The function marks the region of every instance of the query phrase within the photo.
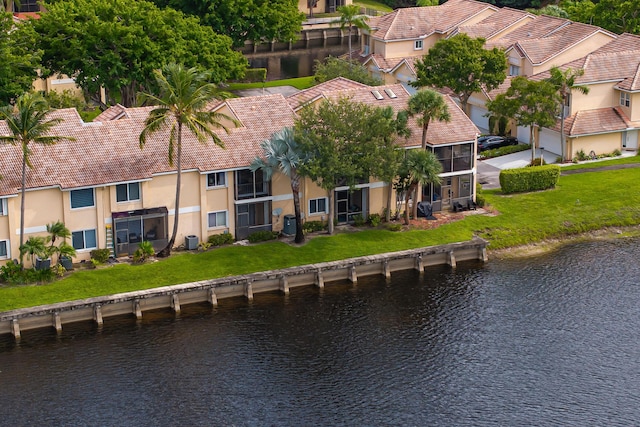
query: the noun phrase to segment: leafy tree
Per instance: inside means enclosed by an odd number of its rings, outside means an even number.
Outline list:
[[[298,142],[306,160],[299,168],[300,173],[313,179],[319,186],[327,191],[329,196],[329,234],[333,233],[334,203],[334,190],[338,185],[354,186],[358,180],[367,178],[378,173],[383,153],[387,153],[394,139],[389,137],[397,128],[395,121],[389,119],[389,111],[352,101],[346,97],[335,101],[324,100],[318,107],[311,105],[301,110],[299,117],[296,121],[296,133],[299,137]]]
[[[430,6],[435,6],[439,5],[439,0],[417,0],[416,5],[421,7]]]
[[[546,127],[553,126],[556,122],[557,109],[559,102],[559,96],[556,87],[548,81],[532,81],[523,76],[518,76],[512,79],[510,88],[504,93],[499,95],[492,101],[487,102],[487,109],[497,117],[506,117],[514,119],[519,126],[530,126],[530,139],[532,150],[532,164],[535,159],[535,152],[534,127]]]
[[[552,67],[550,70],[551,77],[547,80],[554,85],[559,95],[560,107],[561,112],[560,116],[561,124],[560,128],[561,146],[561,157],[564,162],[565,158],[566,145],[565,138],[564,127],[566,112],[566,107],[569,101],[572,91],[575,90],[587,95],[590,89],[586,86],[576,84],[576,79],[584,74],[584,69],[576,69],[576,70],[569,68],[563,71],[557,67]]]
[[[505,54],[501,49],[495,48],[488,50],[483,47],[485,40],[481,38],[471,38],[465,34],[458,34],[453,37],[438,41],[421,60],[417,61],[415,66],[417,79],[411,84],[416,87],[430,86],[450,89],[458,95],[462,108],[466,112],[469,97],[475,92],[479,92],[483,89],[489,91],[499,86],[506,78],[507,63]]]
[[[441,182],[441,178],[439,175],[442,171],[442,166],[433,152],[425,150],[413,149],[415,150],[408,150],[400,168],[398,181],[395,188],[405,197],[405,208],[404,217],[405,225],[409,225],[409,202],[410,196],[416,192],[417,188],[428,184]],[[417,200],[415,197],[413,205],[417,206]]]
[[[636,34],[640,34],[640,2],[637,0],[601,0],[597,1],[585,0],[566,0],[561,2],[560,6],[567,11],[572,20],[596,25],[616,33],[620,33],[627,32]]]
[[[31,26],[22,22],[14,23],[11,14],[0,12],[0,105],[6,105],[31,88],[33,82],[38,76],[42,51],[36,47],[36,34]]]
[[[64,140],[74,141],[71,137],[50,135],[52,128],[62,120],[58,118],[46,119],[51,110],[45,99],[39,94],[34,94],[27,92],[20,96],[14,104],[0,108],[0,120],[4,120],[10,131],[10,135],[0,135],[0,141],[7,142],[13,145],[19,145],[22,153],[21,207],[20,224],[20,248],[24,243],[24,220],[27,167],[32,167],[29,157],[31,153],[29,145],[33,143],[45,145],[51,145]],[[23,265],[23,251],[20,255],[20,264]]]
[[[551,4],[539,9],[527,9],[527,13],[528,12],[538,15],[545,15],[568,19],[570,18],[568,12],[559,6],[557,5]]]
[[[302,154],[295,137],[293,128],[287,127],[273,134],[270,139],[263,141],[261,145],[263,156],[255,158],[251,165],[252,171],[263,170],[266,179],[270,179],[276,171],[290,178],[294,204],[294,210],[296,221],[296,230],[295,243],[303,243],[305,239],[302,227],[302,223],[300,201],[300,189],[301,181],[303,177],[298,173],[298,169],[303,159]]]
[[[153,0],[159,7],[169,7],[200,18],[203,25],[210,26],[214,32],[232,37],[234,47],[242,47],[245,41],[284,41],[295,40],[300,32],[305,16],[298,9],[297,2],[290,0],[202,0],[198,1],[186,0]]]
[[[196,17],[186,17],[182,13],[169,9],[160,10],[152,3],[141,0],[132,1],[120,0],[61,0],[47,6],[47,13],[42,14],[40,19],[31,21],[39,36],[39,44],[44,50],[43,63],[50,73],[61,73],[74,77],[78,85],[98,101],[101,88],[105,89],[108,103],[113,104],[117,100],[125,106],[135,105],[137,91],[154,91],[153,71],[162,68],[169,60],[182,63],[189,67],[198,67],[209,72],[211,81],[215,83],[242,76],[248,63],[239,52],[233,51],[230,37],[215,34],[209,27],[201,25]]]
[[[409,98],[407,111],[410,116],[418,116],[417,122],[422,128],[421,148],[426,151],[427,143],[427,134],[429,125],[432,120],[450,122],[450,116],[446,102],[443,96],[439,93],[433,90],[427,89],[422,89]],[[421,184],[418,182],[413,200],[417,202],[413,204],[413,213],[414,219],[417,215],[417,204],[418,196],[421,192]]]
[[[227,116],[207,109],[208,104],[216,98],[216,86],[208,81],[208,74],[199,72],[196,68],[187,68],[182,65],[171,63],[164,67],[163,71],[156,71],[155,75],[159,89],[158,95],[140,93],[140,99],[158,106],[150,112],[148,117],[145,121],[145,126],[139,137],[140,149],[144,147],[149,136],[158,132],[170,130],[168,145],[168,160],[170,166],[176,165],[177,173],[175,201],[175,213],[172,234],[167,246],[157,255],[162,256],[169,256],[177,235],[180,204],[181,176],[182,170],[181,164],[183,128],[192,133],[200,143],[205,143],[209,138],[218,146],[223,147],[223,142],[213,129],[220,128],[228,131],[221,121],[225,119],[232,120]]]
[[[359,6],[352,4],[348,5],[342,6],[336,8],[340,15],[339,20],[337,21],[342,31],[346,27],[348,30],[348,40],[349,60],[352,59],[352,28],[355,27],[362,30],[368,30],[370,28],[366,21],[367,17],[359,14]]]
[[[382,80],[369,75],[368,71],[363,65],[356,61],[351,61],[329,56],[322,61],[316,59],[314,68],[315,70],[314,78],[316,82],[321,83],[340,76],[345,78],[371,86],[376,86],[384,84]]]

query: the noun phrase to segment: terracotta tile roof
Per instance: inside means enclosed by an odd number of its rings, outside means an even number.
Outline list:
[[[473,0],[450,0],[443,4],[438,6],[401,8],[383,16],[371,23],[373,37],[384,40],[414,39],[422,36],[426,36],[435,33],[446,34],[452,31],[458,26],[480,13],[487,10],[498,11],[496,7],[485,3]]]
[[[51,134],[74,137],[76,141],[66,141],[45,147],[36,144],[30,145],[32,168],[28,171],[27,188],[58,186],[64,189],[104,185],[110,183],[151,178],[154,174],[174,171],[175,167],[169,166],[167,158],[168,131],[157,132],[149,140],[142,151],[139,147],[138,139],[145,119],[153,107],[127,109],[127,118],[102,122],[82,123],[75,109],[57,110],[51,117],[65,116],[66,120],[55,127]],[[209,171],[246,167],[259,152],[259,143],[276,131],[293,124],[294,112],[281,94],[265,96],[231,99],[226,101],[230,108],[243,122],[244,127],[232,130],[229,135],[220,130],[216,132],[222,139],[227,149],[219,148],[212,143],[200,144],[188,131],[183,134],[182,168]],[[18,148],[5,144],[0,147],[0,169],[4,178],[0,181],[0,195],[16,194],[20,188],[21,157]],[[0,133],[9,134],[5,122],[0,122]]]
[[[346,96],[356,102],[366,103],[375,106],[392,107],[396,112],[406,109],[409,97],[411,96],[402,84],[396,84],[374,87],[358,88],[328,92],[322,94],[326,99],[336,100]],[[427,136],[428,143],[432,145],[447,144],[473,140],[479,131],[477,128],[450,97],[445,95],[444,97],[449,109],[451,119],[449,123],[434,121],[430,123]],[[421,146],[422,127],[418,125],[415,117],[410,119],[408,124],[411,130],[411,136],[407,139],[401,139],[400,143],[407,147]],[[382,99],[378,100],[373,94],[373,89],[381,95]],[[391,98],[385,89],[392,91],[397,98]]]
[[[563,70],[570,69],[584,69],[584,74],[575,80],[577,84],[586,84],[607,81],[620,81],[618,87],[627,90],[640,90],[640,36],[624,34],[601,48],[582,58],[563,64],[559,68]],[[549,77],[551,73],[547,71],[530,77],[534,80],[541,80]]]
[[[96,122],[102,122],[114,120],[122,118],[127,116],[126,108],[119,104],[110,107],[97,116],[94,120]]]
[[[507,76],[507,78],[496,88],[488,92],[484,89],[482,91],[489,100],[494,100],[496,96],[500,94],[505,93],[510,86],[511,85],[511,81],[513,78],[513,76]]]
[[[333,79],[296,93],[287,97],[289,104],[293,110],[297,110],[302,107],[307,103],[321,96],[324,91],[328,91],[351,88],[357,88],[368,87],[367,85],[347,79],[343,77],[338,77]]]
[[[568,25],[572,22],[566,19],[543,15],[535,17],[537,18],[498,39],[496,39],[487,43],[488,48],[498,47],[507,48],[519,41],[534,40],[549,36],[553,32],[564,26]]]
[[[600,108],[602,109],[586,110],[580,111],[573,115],[565,119],[565,133],[570,136],[578,136],[602,133],[617,132],[628,128],[627,123],[619,110],[615,108]],[[553,129],[559,132],[559,121]]]
[[[465,33],[473,38],[483,37],[485,40],[489,40],[495,35],[524,20],[533,20],[536,16],[530,13],[523,11],[506,7],[503,7],[493,14],[476,24],[470,25],[464,25],[459,27],[458,32]]]

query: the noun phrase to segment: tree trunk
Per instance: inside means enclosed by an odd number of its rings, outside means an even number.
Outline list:
[[[390,222],[391,218],[391,208],[392,196],[391,198],[393,186],[391,182],[388,183],[388,188],[386,206],[386,211],[385,220],[386,222]]]
[[[565,144],[565,138],[564,129],[565,115],[566,101],[565,96],[563,96],[561,112],[561,117],[560,121],[561,123],[560,127],[561,149],[561,163],[564,163],[566,159],[565,158],[565,151],[566,153]]]
[[[409,200],[412,193],[415,189],[414,185],[411,185],[407,190],[405,194],[405,206],[404,215],[405,225],[409,225],[410,224],[409,211]]]
[[[24,142],[22,144],[23,155],[22,166],[22,177],[21,200],[20,229],[20,235],[19,258],[21,268],[23,268],[23,253],[22,249],[24,242],[24,227],[25,205],[26,176],[27,154],[27,150],[28,148]]]
[[[349,58],[350,63],[350,67],[354,66],[351,64],[352,58],[352,43],[351,39],[352,35],[352,29],[351,22],[349,26],[348,40]]]
[[[333,188],[328,191],[328,193],[329,213],[328,222],[328,234],[331,234],[330,235],[334,233],[334,217],[335,213],[334,204],[334,188]]]
[[[121,102],[123,106],[128,107],[134,107],[136,104],[136,92],[135,88],[137,82],[133,81],[128,84],[120,88],[121,96]]]
[[[414,189],[413,197],[412,212],[412,216],[415,220],[417,217],[417,209],[419,200],[418,199],[422,197],[422,185],[418,183]]]
[[[531,153],[532,151],[531,159],[531,163],[532,165],[535,159],[535,151],[536,149],[534,137],[534,127],[532,123],[530,126],[530,135]]]
[[[300,178],[295,172],[291,172],[291,187],[293,195],[295,216],[296,220],[296,233],[295,237],[294,242],[298,244],[303,243],[305,239],[302,227],[302,223],[300,203],[300,197],[299,193],[300,189]]]
[[[177,158],[176,162],[177,170],[176,191],[175,200],[175,208],[173,228],[171,237],[166,247],[157,254],[158,257],[167,257],[170,255],[177,236],[180,204],[181,184],[181,152],[182,148],[181,143],[182,127],[182,123],[178,121],[177,146]]]

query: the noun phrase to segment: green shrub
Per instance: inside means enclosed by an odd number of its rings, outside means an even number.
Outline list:
[[[249,242],[254,243],[266,241],[273,240],[277,239],[279,233],[274,231],[262,230],[263,231],[258,231],[251,234],[248,237]]]
[[[152,257],[155,253],[152,243],[148,241],[142,241],[136,250],[133,255],[133,262],[141,264],[145,262],[148,258]]]
[[[521,192],[543,190],[555,187],[558,181],[560,174],[560,167],[557,165],[544,165],[546,166],[531,167],[515,169],[506,169],[501,171],[500,176],[500,183],[503,193],[507,194]]]
[[[544,159],[539,158],[535,158],[530,164],[529,166],[539,166],[547,164],[548,163],[544,162]]]
[[[267,72],[267,68],[252,68],[246,70],[244,77],[241,81],[249,83],[262,82],[266,82]]]
[[[215,246],[220,246],[233,243],[234,239],[233,235],[229,233],[224,233],[222,234],[217,234],[209,236],[207,242],[212,245]]]
[[[15,285],[39,283],[46,283],[53,280],[55,272],[52,268],[39,270],[31,269],[23,269],[20,265],[13,262],[9,262],[0,268],[0,282]]]
[[[488,159],[518,152],[530,149],[530,144],[517,144],[484,151],[479,154],[480,159]]]
[[[478,183],[477,185],[476,183],[476,203],[478,207],[484,207],[486,203],[485,197],[483,192],[482,185]]]
[[[366,223],[366,221],[364,217],[360,214],[353,216],[354,225],[357,227],[361,227],[365,225]]]
[[[622,153],[621,152],[619,149],[615,149],[612,153],[613,154],[611,155],[616,157],[621,156]]]
[[[97,263],[102,264],[107,262],[110,256],[110,250],[106,248],[104,249],[96,249],[91,251],[90,253],[91,259],[96,261]]]
[[[401,231],[403,227],[401,223],[387,223],[386,225],[386,229],[390,231]]]
[[[321,231],[325,230],[326,228],[326,223],[325,223],[321,221],[306,221],[302,226],[303,232],[306,233]]]
[[[375,213],[370,215],[369,216],[367,221],[372,227],[376,227],[381,223],[382,219],[380,214]]]

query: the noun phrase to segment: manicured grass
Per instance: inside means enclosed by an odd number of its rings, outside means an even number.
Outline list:
[[[631,156],[619,157],[608,160],[601,160],[597,161],[571,165],[565,166],[562,167],[562,170],[589,169],[596,168],[600,168],[613,165],[628,164],[640,164],[640,156],[636,155],[637,156]]]
[[[303,77],[288,79],[269,81],[264,83],[260,82],[254,83],[229,83],[224,89],[227,91],[250,89],[260,89],[264,87],[291,86],[301,90],[311,87],[315,84],[313,75],[307,77]]]
[[[382,3],[371,0],[359,0],[352,3],[355,4],[359,6],[376,10],[387,13],[392,11],[394,10],[390,7]]]
[[[47,285],[0,288],[0,311],[57,302],[214,278],[400,250],[469,240],[475,235],[489,240],[489,250],[518,246],[553,238],[560,238],[609,227],[639,225],[640,221],[640,189],[633,184],[640,180],[640,168],[562,175],[558,187],[552,190],[504,196],[497,190],[485,191],[486,200],[497,215],[471,215],[460,221],[443,225],[435,229],[394,232],[379,229],[312,238],[305,246],[293,247],[281,242],[271,242],[248,247],[229,246],[198,254],[185,253],[151,264],[136,266],[123,264],[101,269],[79,271],[62,280]]]

